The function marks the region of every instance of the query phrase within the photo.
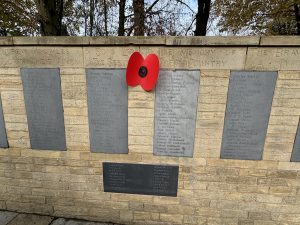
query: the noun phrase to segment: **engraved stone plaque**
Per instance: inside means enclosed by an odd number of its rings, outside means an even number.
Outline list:
[[[6,132],[4,119],[3,112],[1,96],[0,97],[0,148],[8,148],[8,145]]]
[[[196,119],[198,100],[199,81],[200,77],[200,71],[189,71],[177,70],[175,71],[161,71],[158,82],[156,87],[155,120],[154,147],[154,154],[156,155],[193,157]]]
[[[161,64],[161,68],[166,68],[173,69],[180,68],[184,70],[198,70],[199,68],[204,69],[231,69],[240,70],[244,68],[245,64],[245,60],[247,52],[247,48],[237,46],[233,48],[223,47],[203,46],[195,48],[196,47],[186,47],[182,46],[177,48],[173,46],[166,46],[162,48],[153,46],[142,46],[141,51],[142,55],[146,55],[151,53],[155,53],[159,56]],[[189,38],[184,40],[188,41],[187,42],[195,44],[194,40]],[[183,46],[187,43],[181,42]],[[181,44],[177,42],[176,44]],[[227,42],[229,39],[226,39]]]
[[[128,92],[125,80],[125,69],[87,69],[87,84],[89,125],[90,137],[90,147],[92,152],[113,153],[119,154],[120,153],[128,154]]]
[[[259,46],[261,47],[249,47],[247,53],[247,59],[245,64],[245,68],[249,70],[300,70],[300,53],[299,48],[279,46],[277,47],[265,47]],[[291,44],[291,42],[288,43]]]
[[[300,121],[299,119],[298,127],[294,143],[291,159],[291,162],[300,162]]]
[[[24,92],[25,105],[26,109],[29,132],[31,147],[32,149],[53,150],[66,150],[66,145],[64,121],[60,75],[60,72],[58,68],[48,69],[50,68],[22,68],[21,73]]]
[[[235,71],[231,72],[225,118],[221,150],[221,158],[228,159],[255,160],[261,160],[262,158],[263,151],[268,124],[277,76],[277,72],[259,72]]]
[[[82,48],[66,47],[60,46],[54,47],[56,46],[44,46],[44,48],[41,43],[37,46],[25,46],[5,47],[7,48],[1,47],[0,62],[0,68],[27,67],[25,68],[37,67],[41,68],[48,67],[72,67],[81,68],[83,65]],[[23,38],[22,42],[25,41]],[[40,40],[43,42],[43,39]]]
[[[103,162],[103,173],[104,191],[107,192],[123,193],[136,194],[152,195],[165,196],[177,196],[178,180],[178,174],[179,168],[178,166],[162,165],[138,164],[117,163],[113,163]]]

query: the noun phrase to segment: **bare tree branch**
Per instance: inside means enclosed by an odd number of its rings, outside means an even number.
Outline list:
[[[150,12],[153,8],[159,1],[160,0],[155,0],[152,4],[152,5],[148,7],[148,8],[145,12],[146,14]]]
[[[191,30],[192,26],[196,19],[196,17],[194,17],[190,25],[187,29],[185,35],[187,36],[188,31]]]
[[[185,6],[192,12],[195,14],[195,12],[189,5],[184,2],[180,0],[174,0],[177,2]]]

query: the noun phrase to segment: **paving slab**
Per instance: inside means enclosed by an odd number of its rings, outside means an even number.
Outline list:
[[[15,218],[18,214],[14,212],[2,211],[0,211],[0,225],[5,225]]]
[[[59,218],[57,218],[49,216],[45,216],[30,214],[16,213],[18,212],[2,211],[0,209],[0,225],[116,225],[118,224],[110,223],[95,222],[89,221],[75,219]]]
[[[110,225],[106,223],[93,222],[77,220],[61,218],[59,218],[55,220],[49,225]]]
[[[52,225],[65,225],[66,223],[66,219],[62,218],[58,218],[58,219],[53,220],[51,224]]]
[[[43,216],[28,214],[18,214],[14,219],[10,221],[7,225],[49,225],[54,218],[52,217],[47,216]]]

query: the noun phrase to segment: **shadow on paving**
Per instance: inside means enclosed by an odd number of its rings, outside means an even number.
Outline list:
[[[0,225],[117,225],[119,224],[107,223],[95,222],[79,220],[62,218],[57,218],[49,216],[44,216],[32,214],[26,214],[14,212],[6,211],[0,211]]]

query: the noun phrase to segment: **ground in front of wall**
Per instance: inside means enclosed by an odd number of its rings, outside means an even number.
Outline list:
[[[48,216],[44,216],[31,214],[24,214],[15,212],[5,211],[0,211],[0,225],[113,225],[115,224],[107,223],[103,223],[87,221],[77,220],[74,219],[58,218]]]

